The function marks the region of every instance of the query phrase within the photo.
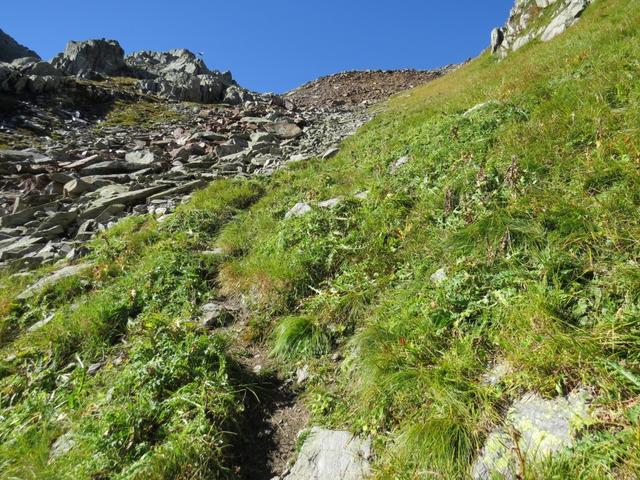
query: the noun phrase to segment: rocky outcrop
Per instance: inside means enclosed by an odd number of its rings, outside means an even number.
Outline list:
[[[102,76],[117,75],[122,74],[126,67],[124,60],[124,51],[118,42],[114,40],[98,39],[97,40],[79,41],[72,41],[68,42],[64,51],[56,56],[51,62],[55,67],[69,75],[90,79]]]
[[[125,60],[130,74],[140,79],[139,86],[144,93],[157,95],[171,100],[204,103],[219,103],[225,100],[227,88],[236,85],[229,71],[223,73],[209,70],[205,63],[193,53],[185,49],[175,49],[167,52],[154,52],[148,51],[138,52],[128,56]],[[234,101],[230,103],[238,103]]]
[[[491,33],[491,51],[501,58],[505,58],[510,52],[517,50],[533,40],[549,41],[577,22],[581,15],[591,2],[591,0],[517,0],[511,11],[506,25],[501,28],[495,28]]]
[[[55,91],[61,87],[63,80],[61,72],[50,64],[35,57],[19,58],[10,63],[0,63],[0,92],[10,93],[18,95],[24,93],[38,94]]]
[[[134,53],[126,57],[125,62],[131,74],[136,77],[141,78],[155,78],[164,76],[171,73],[182,73],[190,75],[201,75],[211,73],[204,62],[193,53],[185,49],[174,49],[167,52],[161,52],[145,51]],[[227,74],[229,82],[232,80],[230,74]]]
[[[35,58],[39,60],[40,58],[38,54],[32,50],[18,43],[10,36],[0,29],[0,62],[11,62],[17,59],[28,57]]]

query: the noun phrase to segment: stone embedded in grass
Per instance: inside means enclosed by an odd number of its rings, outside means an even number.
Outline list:
[[[330,148],[327,150],[325,152],[322,156],[322,159],[327,160],[325,159],[329,159],[335,156],[339,153],[339,148],[335,147],[334,148]]]
[[[441,268],[431,275],[430,279],[434,284],[438,285],[442,283],[447,280],[447,272],[446,268]]]
[[[86,263],[67,266],[39,280],[24,291],[16,298],[20,300],[25,300],[32,297],[44,289],[66,278],[77,275],[91,267],[91,265]]]
[[[504,359],[499,359],[492,364],[489,370],[482,375],[480,381],[482,385],[491,386],[495,386],[501,383],[503,379],[513,372],[513,366],[508,360]]]
[[[398,159],[390,165],[390,173],[394,173],[399,169],[410,161],[410,157],[408,156],[403,156]]]
[[[301,217],[312,211],[312,207],[306,203],[300,202],[293,207],[285,214],[285,219],[288,219],[296,217]]]
[[[54,317],[56,315],[52,314],[50,314],[42,320],[35,323],[28,328],[27,331],[31,333],[36,331],[40,329],[50,322]]]
[[[57,438],[51,448],[49,456],[49,464],[69,452],[75,445],[75,441],[70,433],[66,433]]]
[[[487,480],[496,475],[507,480],[514,480],[521,477],[520,465],[522,461],[529,463],[537,463],[545,461],[563,449],[570,447],[574,444],[577,432],[589,421],[589,406],[590,394],[585,390],[578,390],[565,397],[561,397],[551,400],[544,399],[535,393],[529,393],[514,403],[508,411],[504,425],[495,429],[489,436],[481,453],[472,468],[472,477],[476,480]]]
[[[344,197],[340,196],[324,201],[318,203],[318,207],[322,208],[331,209],[335,207],[341,203],[343,201]]]
[[[305,440],[295,464],[289,474],[285,476],[283,480],[307,480],[311,479],[352,480],[362,480],[370,475],[370,461],[372,457],[371,439],[364,439],[357,437],[346,431],[333,431],[314,426]]]
[[[308,380],[310,375],[309,371],[309,367],[308,365],[304,365],[303,367],[297,369],[296,372],[296,381],[298,385],[300,385],[304,383]]]
[[[225,326],[232,320],[233,316],[232,314],[226,306],[220,303],[207,303],[200,308],[200,322],[203,327],[208,328],[216,328]]]
[[[499,101],[498,103],[496,100],[491,100],[477,104],[466,111],[464,112],[462,116],[465,117],[472,115],[472,114],[485,109],[491,106],[498,105]]]

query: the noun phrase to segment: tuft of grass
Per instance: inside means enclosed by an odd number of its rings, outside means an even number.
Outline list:
[[[289,360],[304,357],[316,356],[328,353],[331,349],[331,338],[323,329],[313,323],[312,319],[308,317],[296,317],[294,316],[281,319],[275,329],[272,354]]]

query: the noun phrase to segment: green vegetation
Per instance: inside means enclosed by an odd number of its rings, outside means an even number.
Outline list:
[[[286,371],[305,361],[314,369],[307,400],[316,420],[373,435],[377,450],[376,477],[385,479],[466,478],[475,455],[509,403],[530,390],[550,398],[587,386],[594,393],[594,416],[575,447],[543,465],[528,467],[527,478],[634,478],[640,470],[640,176],[640,35],[640,11],[635,0],[595,2],[578,25],[548,44],[532,43],[499,63],[487,53],[449,75],[390,101],[387,110],[345,143],[337,158],[300,163],[265,180],[215,182],[162,225],[146,218],[127,220],[94,243],[91,273],[48,290],[24,305],[12,300],[29,281],[5,276],[0,291],[1,330],[12,334],[2,345],[2,357],[17,355],[0,365],[0,474],[5,478],[200,478],[222,476],[229,466],[224,450],[242,415],[237,403],[245,388],[225,338],[200,331],[191,320],[199,304],[218,295],[245,297],[251,308],[252,340],[267,343]],[[77,442],[66,455],[50,460],[50,445],[66,431]],[[481,380],[495,362],[507,362],[512,368],[496,386]],[[285,219],[285,212],[302,200],[315,207],[304,217]],[[40,330],[29,332],[28,327],[51,311],[56,316]],[[339,196],[345,199],[333,209],[319,209],[315,203]],[[221,246],[225,255],[213,261],[199,252]],[[411,160],[392,174],[388,166],[405,154]],[[87,375],[88,365],[100,361],[103,366],[96,376]],[[346,357],[340,368],[330,358],[335,351]]]
[[[169,105],[164,103],[141,100],[137,102],[116,101],[115,105],[107,115],[102,126],[130,126],[149,127],[156,124],[174,121],[179,121],[182,117],[178,112]]]

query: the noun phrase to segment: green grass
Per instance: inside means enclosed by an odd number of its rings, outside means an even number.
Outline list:
[[[92,244],[94,268],[83,278],[56,287],[21,305],[12,299],[29,281],[0,281],[1,328],[12,335],[2,346],[2,358],[13,352],[17,358],[0,366],[0,460],[4,478],[9,478],[152,478],[202,478],[229,473],[225,448],[243,414],[237,407],[244,388],[225,339],[207,336],[190,321],[200,304],[217,296],[242,298],[251,309],[251,338],[267,345],[285,373],[306,362],[312,369],[308,402],[315,421],[372,435],[376,446],[375,476],[382,479],[465,478],[480,447],[511,402],[530,390],[550,398],[587,386],[594,392],[593,421],[584,428],[575,447],[543,465],[528,465],[527,478],[633,479],[640,469],[639,413],[640,377],[640,176],[640,81],[640,11],[635,0],[595,1],[578,24],[552,42],[529,44],[500,63],[486,53],[449,75],[391,100],[385,111],[344,144],[340,154],[329,161],[311,160],[257,181],[215,181],[162,225],[145,217],[124,221]],[[51,464],[48,459],[51,442],[69,430],[77,440],[76,446]],[[483,376],[497,360],[513,366],[498,385],[485,385]],[[286,211],[302,200],[314,208],[302,218],[285,219]],[[50,311],[56,316],[40,331],[29,333],[26,328]],[[317,202],[339,196],[345,200],[334,209],[319,209]],[[388,166],[405,154],[412,160],[392,174]],[[96,360],[105,365],[94,378],[83,373]],[[220,246],[225,254],[213,259],[200,253]],[[466,116],[467,109],[487,100],[492,102]],[[335,352],[345,357],[340,367],[331,359]],[[445,278],[435,282],[431,276],[444,268]]]
[[[181,120],[182,116],[169,105],[159,102],[153,102],[145,100],[141,100],[133,103],[122,101],[116,101],[114,106],[108,113],[104,121],[100,126],[130,126],[151,127],[157,124]]]

